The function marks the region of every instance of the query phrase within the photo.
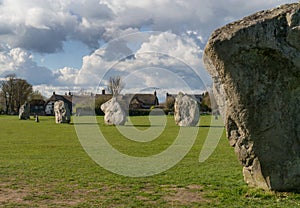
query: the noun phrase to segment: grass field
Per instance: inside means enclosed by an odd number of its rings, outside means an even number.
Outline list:
[[[40,122],[36,124],[33,120],[21,121],[15,116],[0,116],[0,207],[300,207],[300,194],[268,192],[248,188],[243,180],[242,169],[234,153],[234,149],[229,146],[224,134],[212,156],[202,164],[197,161],[208,130],[210,116],[202,116],[197,139],[193,147],[183,160],[172,168],[162,173],[153,176],[134,178],[122,176],[109,172],[98,165],[87,155],[80,144],[73,125],[69,124],[59,125],[54,123],[54,117],[40,117]],[[138,156],[145,156],[157,153],[165,149],[168,145],[172,144],[174,135],[178,133],[178,127],[174,125],[173,118],[168,116],[167,128],[159,138],[149,143],[139,143],[127,140],[120,135],[115,127],[103,125],[103,117],[97,117],[101,131],[110,136],[109,141],[114,147],[127,154]],[[143,129],[147,128],[148,121],[147,117],[131,117],[134,124],[146,124],[137,128]]]

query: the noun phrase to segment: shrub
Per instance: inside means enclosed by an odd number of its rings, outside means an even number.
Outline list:
[[[173,111],[174,111],[174,107],[175,99],[173,96],[168,96],[166,99],[166,106],[168,110]]]
[[[95,111],[96,115],[104,115],[104,113],[101,109],[101,105],[111,99],[111,97],[103,97],[101,96],[95,99]]]

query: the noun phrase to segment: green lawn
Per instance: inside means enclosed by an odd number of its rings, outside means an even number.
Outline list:
[[[80,144],[73,124],[55,124],[54,117],[40,117],[40,122],[36,124],[33,120],[21,121],[15,116],[0,116],[0,207],[300,207],[300,194],[267,192],[248,188],[243,180],[242,169],[234,153],[234,149],[229,146],[224,134],[212,156],[202,164],[198,162],[199,154],[209,128],[208,128],[210,116],[202,116],[197,139],[192,149],[180,163],[165,172],[153,176],[133,178],[117,175],[106,170],[95,163],[86,153]],[[148,143],[140,143],[127,140],[118,133],[116,127],[103,125],[103,117],[97,117],[101,131],[107,135],[110,144],[122,152],[135,156],[148,156],[152,154],[156,154],[165,149],[172,143],[179,127],[175,126],[172,117],[168,117],[167,128],[158,139]],[[132,117],[133,122],[140,129],[146,129],[149,122],[147,117]]]

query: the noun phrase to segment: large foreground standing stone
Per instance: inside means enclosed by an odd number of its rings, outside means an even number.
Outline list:
[[[54,104],[55,119],[56,123],[70,123],[71,118],[70,113],[69,107],[68,106],[64,101],[60,100],[58,102],[57,100]]]
[[[176,96],[174,106],[174,115],[175,123],[179,126],[196,126],[198,122],[200,117],[199,112],[199,106],[196,100],[189,96],[182,93],[180,93]]]
[[[19,119],[21,120],[25,120],[30,119],[30,104],[26,102],[20,107],[19,112]]]
[[[118,102],[116,97],[113,97],[113,98],[101,105],[101,110],[105,113],[104,120],[107,125],[124,125],[127,120],[126,112],[124,111],[119,102]]]
[[[260,12],[217,30],[212,34],[204,53],[204,60],[207,69],[214,79],[214,92],[224,117],[229,142],[234,147],[240,161],[244,167],[243,172],[245,181],[250,185],[266,189],[281,190],[300,190],[300,23],[300,5],[296,3],[282,6],[273,10]]]

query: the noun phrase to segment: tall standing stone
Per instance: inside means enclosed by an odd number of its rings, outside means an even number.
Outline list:
[[[197,101],[190,96],[189,95],[185,95],[181,92],[176,96],[174,106],[174,115],[175,123],[179,126],[196,126],[198,122],[200,117],[199,110],[199,106]]]
[[[25,120],[30,119],[30,104],[26,102],[20,107],[19,112],[19,119],[21,120]]]
[[[244,167],[243,171],[244,179],[249,185],[261,188],[284,191],[295,190],[300,190],[300,8],[299,3],[280,6],[272,10],[259,12],[236,22],[227,25],[215,31],[211,36],[205,49],[203,58],[207,69],[213,78],[214,84],[213,91],[224,116],[227,135],[230,143],[235,149],[239,160]]]
[[[70,111],[68,106],[64,101],[60,100],[58,102],[57,100],[54,104],[55,119],[56,123],[70,123],[71,119],[71,116]]]
[[[101,110],[105,113],[104,120],[107,125],[124,125],[127,120],[127,116],[120,103],[115,96],[113,98],[101,105]]]

